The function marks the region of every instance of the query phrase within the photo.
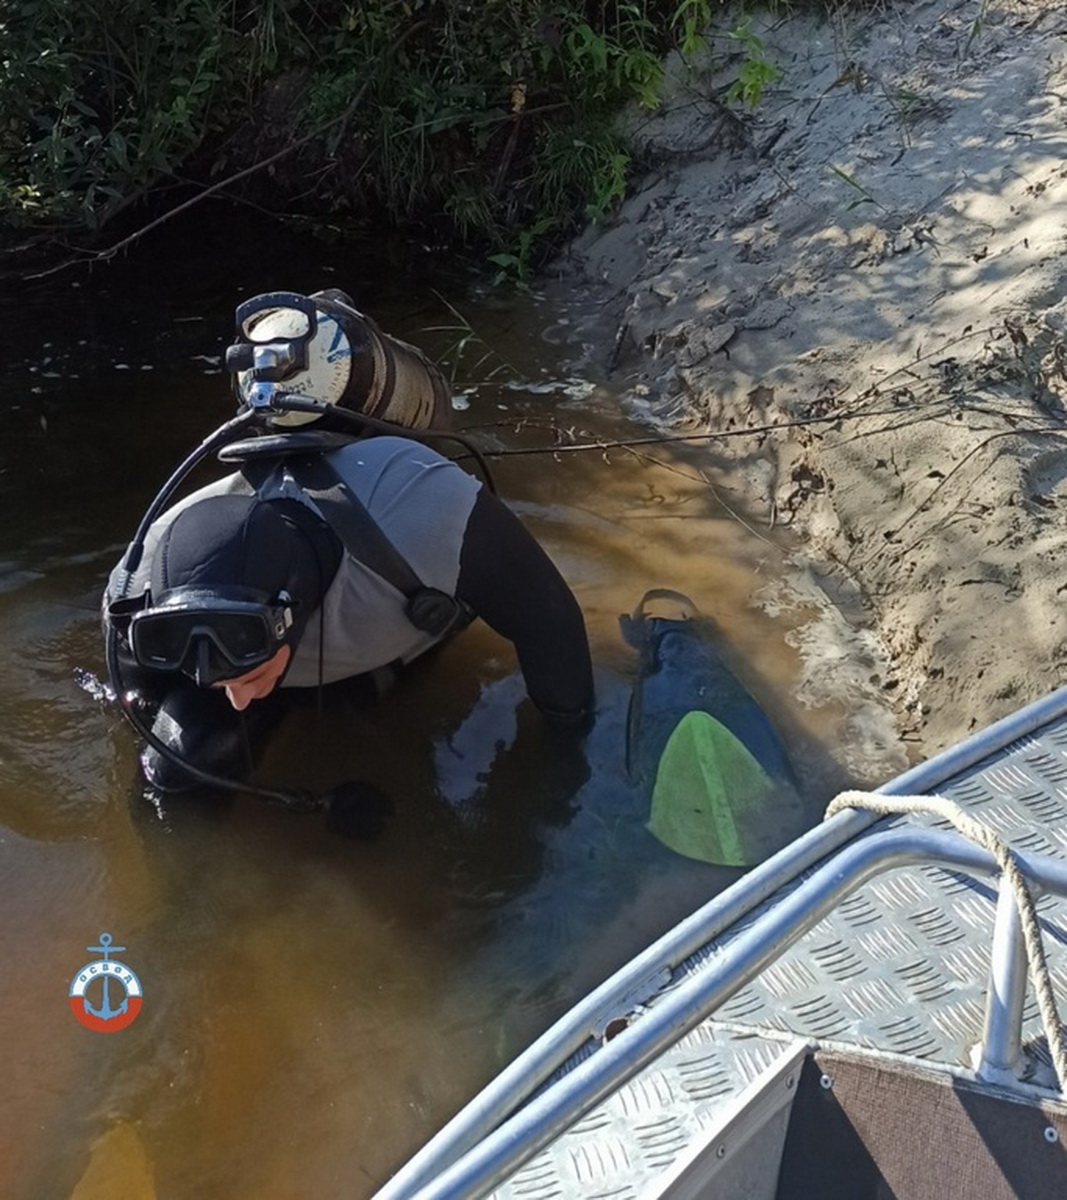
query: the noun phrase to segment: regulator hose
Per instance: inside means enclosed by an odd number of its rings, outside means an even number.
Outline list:
[[[107,619],[106,624],[105,649],[107,669],[113,684],[120,710],[137,735],[151,748],[203,784],[227,790],[247,792],[296,812],[318,811],[326,806],[309,792],[272,789],[219,776],[195,764],[159,738],[144,720],[136,702],[136,693],[126,690],[123,680],[118,628],[114,619]],[[174,492],[186,476],[213,451],[233,440],[258,418],[258,412],[249,410],[228,421],[217,429],[186,457],[165,483],[144,514],[122,564],[122,573],[116,600],[127,599],[131,580],[141,561],[148,531]]]
[[[231,779],[206,770],[181,754],[156,735],[141,715],[134,694],[123,687],[121,661],[118,649],[118,631],[110,621],[105,641],[107,668],[113,683],[120,710],[138,736],[151,748],[203,784],[229,791],[245,792],[295,812],[310,812],[324,810],[327,806],[325,799],[315,797],[310,791],[268,788],[261,785]]]
[[[357,411],[302,398],[292,395],[285,395],[276,402],[285,411],[290,411],[338,417],[354,425],[361,425],[380,433],[401,436],[420,442],[451,441],[458,443],[477,464],[479,472],[487,489],[494,495],[498,494],[490,466],[484,454],[467,436],[448,430],[428,428],[418,430]]]
[[[109,618],[106,623],[105,649],[106,663],[121,713],[135,732],[149,747],[202,784],[225,790],[249,794],[296,813],[326,811],[330,829],[356,837],[376,836],[388,810],[388,801],[368,785],[348,781],[320,798],[305,790],[272,788],[223,776],[202,768],[161,739],[142,716],[135,691],[125,689],[116,620]],[[211,433],[182,461],[161,488],[142,517],[122,563],[119,586],[112,602],[127,599],[130,583],[141,562],[149,529],[187,475],[213,452],[221,450],[263,419],[265,409],[249,407]],[[378,432],[402,435],[416,440],[451,439],[462,445],[478,464],[489,492],[496,493],[491,471],[481,452],[464,436],[439,430],[415,431],[379,418],[283,393],[271,399],[270,410],[339,416],[353,425],[361,425]]]

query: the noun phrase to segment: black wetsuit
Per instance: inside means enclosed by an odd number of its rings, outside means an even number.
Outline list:
[[[426,584],[453,595],[514,645],[530,698],[549,723],[579,730],[589,721],[593,703],[592,671],[585,627],[577,600],[548,556],[508,507],[455,465],[418,443],[400,438],[374,438],[330,453],[329,458],[378,524]],[[221,690],[198,688],[181,673],[132,669],[130,675],[155,709],[153,731],[182,756],[215,773],[244,778],[250,767],[249,747],[285,713],[287,690],[355,679],[370,688],[380,669],[413,660],[440,640],[414,629],[404,612],[404,598],[388,583],[339,547],[336,570],[319,608],[303,630],[285,675],[272,694],[237,715]],[[141,566],[126,595],[138,595],[151,575],[153,553],[175,513],[204,497],[249,489],[248,481],[238,473],[201,490],[163,515],[151,531]],[[189,785],[191,777],[150,749],[142,758],[149,781],[164,789]],[[290,485],[285,496],[300,498]]]

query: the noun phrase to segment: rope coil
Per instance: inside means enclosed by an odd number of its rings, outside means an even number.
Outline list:
[[[830,803],[824,816],[827,820],[846,808],[863,809],[884,815],[926,813],[948,822],[958,833],[979,845],[993,856],[1012,890],[1020,920],[1030,979],[1034,990],[1055,1073],[1062,1093],[1067,1093],[1067,1043],[1058,1010],[1033,896],[1012,850],[996,832],[964,811],[959,805],[941,796],[910,795],[896,796],[854,790],[841,792]]]

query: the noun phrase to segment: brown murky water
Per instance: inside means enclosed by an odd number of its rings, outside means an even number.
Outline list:
[[[509,646],[476,625],[368,713],[295,714],[275,741],[263,775],[320,789],[350,777],[374,780],[394,798],[399,812],[379,843],[339,841],[315,817],[295,817],[246,798],[154,808],[141,797],[130,732],[75,681],[78,670],[103,674],[96,607],[102,585],[155,489],[186,451],[233,411],[226,378],[216,370],[237,300],[276,287],[346,286],[381,323],[453,362],[470,405],[457,416],[493,451],[552,444],[551,421],[608,439],[631,433],[582,351],[578,314],[543,299],[480,300],[467,282],[409,259],[401,266],[249,229],[238,251],[226,231],[211,245],[158,247],[73,289],[65,278],[0,309],[6,323],[0,525],[0,984],[0,1194],[16,1199],[115,1197],[217,1200],[368,1196],[469,1095],[588,988],[737,875],[676,856],[652,839],[623,768],[624,721],[636,654],[620,638],[617,619],[654,585],[683,589],[720,622],[750,682],[789,739],[815,817],[828,796],[857,770],[837,749],[856,717],[843,683],[814,694],[801,687],[813,611],[759,603],[784,585],[787,550],[724,509],[694,450],[516,455],[495,459],[496,481],[564,571],[586,612],[597,672],[600,715],[581,758],[565,762],[547,753],[526,707]],[[66,991],[105,930],[144,985],[144,1011],[126,1031],[101,1036],[72,1018]],[[860,778],[883,779],[899,751],[875,727]],[[836,650],[838,679],[862,675],[868,666],[857,642]],[[480,336],[460,328],[434,288],[458,306]]]

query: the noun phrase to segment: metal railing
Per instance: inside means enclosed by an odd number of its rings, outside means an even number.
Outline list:
[[[662,996],[651,1009],[508,1120],[455,1163],[413,1193],[420,1200],[459,1200],[484,1195],[586,1112],[716,1010],[859,886],[887,870],[926,863],[976,876],[994,876],[1000,868],[991,854],[953,833],[920,827],[904,827],[872,834],[844,848],[728,943],[703,967]],[[995,932],[993,974],[1003,985],[991,991],[982,1061],[994,1072],[1010,1062],[1019,1045],[1026,962],[1013,927],[1017,922],[1014,901],[999,900]],[[1067,896],[1067,862],[1049,857],[1016,854],[1019,866],[1033,885],[1059,896]]]
[[[691,1000],[691,979],[655,1006],[675,1014],[665,1041],[653,1050],[632,1039],[643,1029],[642,1039],[653,1036],[646,1016],[601,1048],[540,1097],[528,1098],[584,1044],[607,1013],[626,1005],[649,981],[678,966],[781,889],[869,828],[878,818],[870,812],[845,811],[799,838],[679,924],[578,1003],[495,1078],[382,1187],[373,1200],[402,1200],[469,1197],[483,1194],[554,1137],[577,1112],[567,1105],[590,1107],[711,1011],[704,1002],[700,1014],[687,1024],[678,1010]],[[929,792],[1006,747],[1067,714],[1067,688],[1062,688],[896,777],[878,790],[887,796]],[[1001,977],[991,983],[990,995],[1002,998],[996,1011],[987,1011],[983,1077],[992,1078],[1018,1057],[1017,1038],[1026,978],[1018,970],[1018,934],[1009,932],[999,911],[993,951],[998,962],[1013,960],[1006,974],[1019,994],[1009,991]],[[954,835],[936,834],[967,850],[981,875],[995,872],[992,857]],[[868,838],[840,854],[816,874],[841,866],[843,855],[875,841]],[[713,1003],[714,1008],[752,977],[748,975]],[[1067,869],[1047,859],[1055,877]],[[648,1055],[630,1067],[631,1051]],[[1027,873],[1037,859],[1019,857]],[[521,1130],[515,1118],[508,1119],[522,1104]],[[551,1116],[541,1110],[552,1098]],[[758,920],[738,941],[762,925]],[[1005,911],[1014,914],[1015,906],[1004,901]],[[810,886],[815,874],[792,895]],[[587,1085],[595,1094],[590,1100],[583,1090]],[[723,965],[715,960],[716,978]]]

